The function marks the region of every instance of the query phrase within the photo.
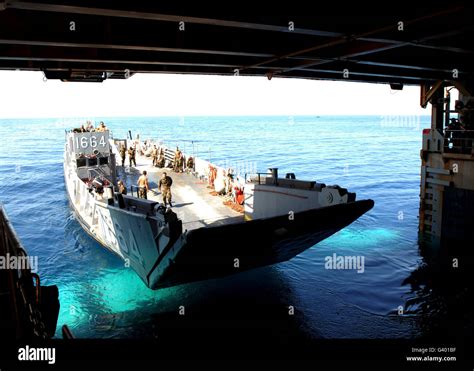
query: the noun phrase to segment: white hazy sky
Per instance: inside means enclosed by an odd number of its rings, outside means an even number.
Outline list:
[[[419,105],[419,87],[406,87],[401,91],[391,91],[388,84],[372,84],[275,78],[270,81],[264,77],[145,74],[135,75],[127,80],[107,80],[102,83],[65,83],[55,80],[43,81],[43,74],[39,72],[9,71],[0,71],[0,118],[84,117],[145,116],[280,115],[429,115],[428,110],[421,109]]]

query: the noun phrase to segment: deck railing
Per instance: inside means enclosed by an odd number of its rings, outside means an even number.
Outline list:
[[[91,179],[92,179],[96,177],[92,175],[95,174],[102,180],[107,180],[110,184],[114,184],[112,179],[99,167],[95,167],[93,168],[89,168],[87,169],[88,173],[88,178]]]
[[[469,154],[473,154],[474,145],[474,130],[450,130],[446,129],[444,133],[444,153]]]

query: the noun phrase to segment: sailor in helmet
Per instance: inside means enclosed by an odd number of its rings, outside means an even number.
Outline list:
[[[132,167],[132,164],[137,167],[135,157],[136,153],[135,149],[131,146],[128,151],[129,159],[130,163],[130,167]]]
[[[171,188],[172,182],[172,178],[168,176],[166,172],[163,172],[160,180],[158,186],[162,194],[164,206],[166,207],[168,202],[170,207],[172,207],[172,202],[171,204],[172,199]]]

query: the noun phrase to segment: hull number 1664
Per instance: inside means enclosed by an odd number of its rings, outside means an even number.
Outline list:
[[[90,147],[94,148],[98,146],[103,147],[106,145],[105,137],[104,136],[100,136],[100,138],[97,138],[97,137],[93,135],[89,137],[84,136],[75,138],[76,143],[76,148],[80,148],[84,149]]]

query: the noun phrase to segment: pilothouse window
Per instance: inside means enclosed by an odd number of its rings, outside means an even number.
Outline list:
[[[86,166],[86,158],[80,158],[76,160],[77,165],[78,169],[80,167],[82,167]]]
[[[99,165],[107,165],[108,163],[108,157],[103,157],[99,158]]]
[[[88,161],[88,166],[96,166],[97,164],[97,158],[89,158]]]

